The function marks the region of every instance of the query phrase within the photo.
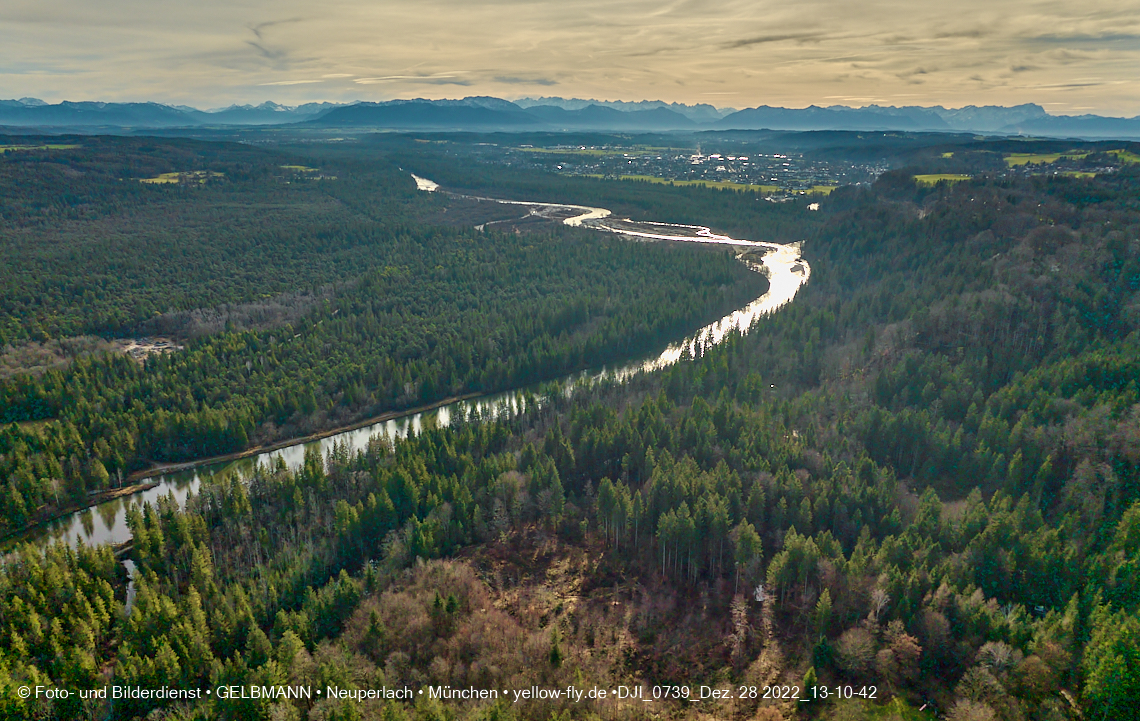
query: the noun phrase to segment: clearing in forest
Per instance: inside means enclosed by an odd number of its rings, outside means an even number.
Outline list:
[[[1130,151],[1121,149],[1120,149],[1106,151],[1109,153],[1116,156],[1119,161],[1130,164],[1140,163],[1140,155]]]
[[[38,150],[63,150],[81,147],[73,144],[45,144],[43,145],[0,145],[0,153],[17,151]]]
[[[973,176],[962,174],[920,174],[913,177],[919,185],[926,185],[933,186],[940,182],[944,181],[952,183],[968,180]]]
[[[1075,160],[1087,157],[1089,153],[1079,153],[1070,152],[1066,153],[1037,154],[1029,153],[1014,153],[1003,156],[1008,167],[1014,167],[1029,164],[1045,164],[1052,163],[1062,158]]]
[[[139,182],[149,184],[164,184],[188,182],[206,183],[208,179],[224,177],[223,173],[208,171],[184,171],[178,172],[164,173],[152,178],[139,179]]]

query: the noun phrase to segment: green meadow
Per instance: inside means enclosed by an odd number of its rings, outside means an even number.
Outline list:
[[[549,148],[521,147],[516,149],[525,152],[547,154],[595,156],[615,156],[656,154],[668,152],[690,152],[685,149],[662,147],[651,147],[647,146],[621,149],[603,148]]]
[[[1131,164],[1136,163],[1140,163],[1140,155],[1127,150],[1120,149],[1116,150],[1110,150],[1109,153],[1114,155],[1122,162]]]
[[[43,145],[0,145],[0,153],[17,151],[38,150],[62,150],[78,148],[78,145],[70,144],[45,144]]]
[[[139,182],[147,184],[175,184],[183,182],[192,182],[205,183],[208,179],[221,177],[225,174],[211,171],[190,171],[188,172],[173,172],[161,174],[152,178],[139,179]]]
[[[775,193],[783,190],[780,186],[737,183],[729,181],[685,180],[675,180],[645,175],[621,175],[618,179],[624,181],[640,181],[679,187],[684,186],[699,186],[718,189],[724,189],[764,193]],[[833,186],[816,185],[805,191],[790,190],[787,192],[805,192],[809,194],[827,195],[839,186]],[[602,179],[609,177],[601,174],[588,174],[584,177],[590,177]]]
[[[1023,153],[1013,153],[1005,156],[1004,159],[1008,166],[1012,167],[1030,164],[1043,164],[1052,163],[1062,158],[1069,159],[1081,159],[1087,157],[1089,153],[1047,153],[1043,154]]]
[[[935,185],[941,181],[954,182],[958,182],[970,179],[971,175],[959,174],[920,174],[913,177],[921,185]]]

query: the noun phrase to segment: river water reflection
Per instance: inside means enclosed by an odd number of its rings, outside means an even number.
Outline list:
[[[180,507],[204,480],[227,474],[248,474],[259,464],[272,464],[280,457],[289,468],[301,467],[307,449],[314,448],[325,454],[337,444],[347,444],[351,453],[366,449],[372,437],[384,435],[394,439],[420,432],[426,423],[446,427],[457,417],[491,418],[521,412],[528,402],[541,402],[530,389],[518,389],[453,403],[430,411],[409,414],[306,443],[302,443],[232,461],[219,462],[153,477],[156,487],[85,509],[32,530],[22,539],[43,544],[55,542],[94,544],[127,542],[132,537],[125,518],[131,505],[154,504],[161,496],[172,495]],[[529,206],[564,223],[640,239],[720,244],[765,252],[760,262],[742,257],[755,270],[768,274],[770,289],[747,306],[729,314],[657,354],[632,363],[568,375],[557,381],[566,394],[578,385],[605,380],[624,381],[637,374],[662,369],[687,356],[699,357],[706,349],[723,341],[733,331],[746,333],[760,316],[773,312],[791,301],[810,275],[810,267],[800,256],[799,244],[784,245],[735,239],[713,233],[706,227],[614,219],[608,210],[583,206],[475,198],[479,200]],[[421,191],[437,192],[438,185],[413,175]]]

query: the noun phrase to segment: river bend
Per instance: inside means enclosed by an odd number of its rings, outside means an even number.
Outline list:
[[[714,233],[709,227],[614,218],[608,209],[570,204],[507,200],[448,193],[432,181],[413,175],[419,191],[443,193],[472,200],[522,206],[531,214],[568,225],[608,232],[643,241],[668,241],[723,245],[760,251],[739,256],[754,270],[768,275],[770,290],[745,306],[700,329],[680,342],[670,344],[658,354],[630,363],[575,373],[558,380],[568,393],[578,384],[606,380],[623,381],[637,374],[662,369],[687,356],[699,357],[706,349],[722,342],[732,332],[746,333],[760,316],[769,314],[791,301],[810,275],[810,267],[800,256],[800,243],[786,245],[738,239]],[[129,506],[156,502],[160,496],[172,495],[181,507],[203,480],[223,474],[252,472],[258,464],[274,463],[280,457],[289,468],[299,468],[308,448],[318,448],[324,455],[336,444],[347,444],[351,452],[365,449],[374,435],[403,438],[410,432],[417,433],[428,423],[446,427],[454,417],[468,417],[476,411],[482,419],[516,413],[525,405],[526,389],[516,389],[444,405],[430,411],[414,412],[352,430],[231,461],[204,463],[192,468],[153,477],[156,487],[79,511],[28,531],[23,540],[44,544],[55,542],[94,544],[127,542],[132,537],[125,519]]]

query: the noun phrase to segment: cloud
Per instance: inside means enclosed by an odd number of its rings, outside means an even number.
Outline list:
[[[148,100],[212,107],[270,99],[291,104],[315,100],[373,100],[503,93],[508,87],[556,87],[567,96],[699,102],[711,91],[733,93],[733,104],[804,107],[833,94],[860,100],[906,94],[911,104],[952,106],[1062,101],[1128,117],[1140,113],[1140,22],[1133,0],[1100,0],[1092,4],[1010,0],[959,0],[955,3],[853,3],[848,0],[801,0],[797,3],[763,3],[756,0],[509,0],[477,4],[464,0],[421,0],[415,4],[358,0],[326,0],[316,13],[310,0],[198,0],[192,4],[162,4],[162,12],[140,12],[140,4],[126,0],[6,0],[0,4],[0,69],[5,95],[63,99]]]
[[[355,78],[353,82],[360,85],[371,85],[409,81],[413,84],[470,86],[473,82],[466,78],[461,78],[458,74],[450,74],[442,73],[431,75],[391,75],[387,76]]]
[[[271,27],[289,24],[302,22],[302,18],[297,17],[288,19],[263,22],[255,25],[249,26],[250,31],[260,40],[264,40],[263,31]]]
[[[1092,80],[1094,81],[1067,83],[1041,84],[1029,86],[1034,89],[1070,89],[1077,88],[1098,87],[1106,85],[1121,84],[1125,81],[1113,81],[1109,82]]]
[[[496,83],[511,84],[527,84],[545,86],[553,86],[559,84],[558,81],[547,78],[536,78],[498,75],[492,78]]]
[[[980,28],[962,30],[937,32],[932,37],[937,40],[956,39],[976,39],[984,37],[990,34],[990,31]]]
[[[1106,32],[1102,33],[1043,34],[1034,36],[1028,39],[1035,43],[1067,45],[1100,45],[1121,42],[1135,44],[1140,43],[1140,34],[1132,33]]]
[[[280,49],[271,49],[260,43],[252,41],[246,41],[247,45],[253,48],[262,56],[266,59],[271,61],[278,62],[285,59],[288,55],[287,51]]]
[[[826,36],[821,33],[789,33],[787,34],[764,35],[723,43],[720,47],[724,49],[735,49],[765,44],[785,42],[790,40],[794,40],[800,42],[807,42],[820,41]]]
[[[278,67],[283,67],[283,62],[289,55],[288,49],[279,47],[271,47],[265,36],[265,31],[273,27],[301,22],[299,17],[286,20],[264,22],[256,25],[249,26],[249,30],[255,36],[256,40],[245,40],[246,45],[253,48],[260,55],[267,60],[271,61]]]

